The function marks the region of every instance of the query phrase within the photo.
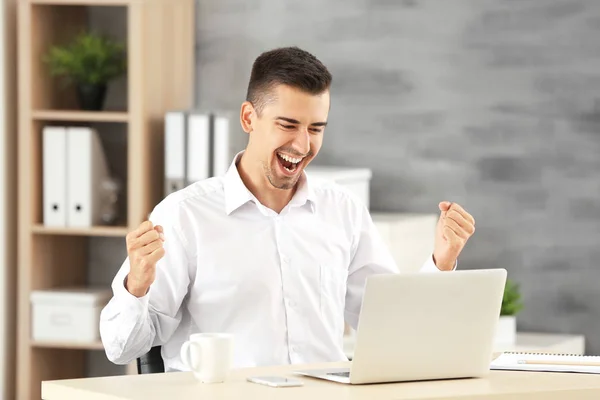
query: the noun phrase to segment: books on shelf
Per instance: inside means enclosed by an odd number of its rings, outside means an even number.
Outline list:
[[[164,195],[166,196],[195,182],[215,176],[221,176],[225,174],[233,156],[231,143],[231,116],[227,113],[212,111],[192,109],[190,110],[173,110],[166,113],[164,123],[164,150],[165,158]]]
[[[102,224],[102,206],[104,201],[102,189],[102,184],[110,175],[105,153],[96,130],[90,127],[72,126],[58,126],[48,125],[43,128],[43,221],[45,226],[52,227],[89,227]]]
[[[186,154],[185,150],[186,146],[186,133],[187,129],[186,125],[187,119],[186,113],[175,111],[165,114],[164,131],[165,173],[165,181],[164,186],[166,194],[182,189],[185,185]]]
[[[231,161],[232,154],[230,154],[230,119],[227,114],[213,113],[212,116],[212,173],[213,176],[221,176],[225,174],[232,160]]]
[[[43,221],[45,226],[62,227],[66,226],[67,217],[66,216],[67,209],[66,202],[67,189],[66,185],[67,179],[67,159],[66,155],[67,145],[67,141],[66,128],[61,126],[48,126],[43,129],[43,135],[42,142],[43,148],[42,152],[43,156],[43,172],[42,176],[43,182]]]

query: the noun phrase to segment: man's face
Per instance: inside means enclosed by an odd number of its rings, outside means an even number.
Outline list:
[[[280,189],[290,189],[294,187],[304,169],[318,153],[322,145],[323,133],[328,117],[330,98],[328,91],[318,95],[309,94],[297,89],[283,85],[278,85],[274,90],[274,100],[265,104],[259,118],[254,112],[252,119],[252,131],[250,135],[249,144],[253,153],[261,163],[266,177],[273,186]]]

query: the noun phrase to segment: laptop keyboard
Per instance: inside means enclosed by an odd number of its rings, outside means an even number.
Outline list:
[[[345,372],[333,372],[327,373],[327,375],[331,375],[343,377],[349,377],[350,373],[347,371]]]

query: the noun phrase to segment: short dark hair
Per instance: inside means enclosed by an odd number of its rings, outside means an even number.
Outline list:
[[[269,99],[268,94],[277,85],[282,84],[297,88],[311,94],[320,94],[329,89],[332,81],[332,75],[324,65],[312,54],[296,46],[278,48],[264,52],[257,57],[253,64],[247,92],[246,100],[253,104],[259,115]]]

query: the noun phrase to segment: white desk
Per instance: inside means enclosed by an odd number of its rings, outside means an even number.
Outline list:
[[[563,353],[583,355],[585,352],[585,340],[583,335],[550,334],[546,333],[518,332],[515,345],[506,345],[496,346],[495,352],[509,351],[524,352],[543,352],[556,354]],[[344,352],[349,359],[352,359],[354,347],[354,338],[350,336],[344,337]]]
[[[295,376],[290,373],[295,369],[335,366],[342,367],[349,363],[288,366],[235,370],[224,384],[202,384],[195,380],[192,374],[187,372],[108,377],[42,382],[42,399],[47,400],[128,400],[199,399],[204,400],[220,399],[319,400],[341,399],[363,400],[412,400],[421,399],[454,400],[460,399],[479,400],[562,400],[566,399],[589,400],[600,398],[600,375],[532,372],[492,371],[488,377],[479,379],[465,379],[362,385],[352,386],[304,377],[299,377],[304,383],[304,387],[284,388],[273,388],[247,382],[246,377],[258,375],[278,375]]]

